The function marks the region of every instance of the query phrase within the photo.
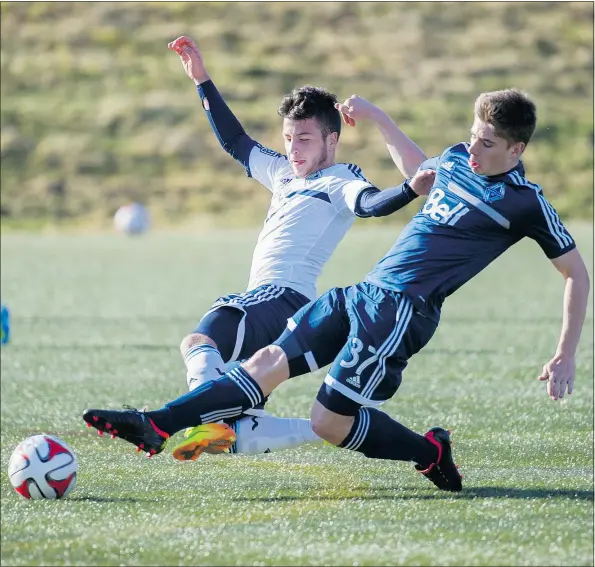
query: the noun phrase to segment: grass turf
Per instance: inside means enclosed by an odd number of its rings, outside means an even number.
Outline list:
[[[203,456],[195,463],[178,463],[166,454],[149,460],[135,453],[129,444],[98,437],[85,427],[80,416],[85,406],[159,405],[185,391],[185,374],[177,344],[217,296],[245,288],[255,231],[222,231],[206,234],[154,233],[138,239],[107,235],[5,235],[2,239],[2,298],[13,311],[12,342],[2,348],[1,565],[593,565],[593,323],[591,306],[579,349],[575,394],[558,403],[550,401],[536,376],[555,351],[560,325],[563,281],[533,242],[522,242],[446,302],[440,328],[426,349],[411,361],[399,392],[383,409],[418,432],[436,424],[453,428],[454,452],[464,477],[464,492],[454,495],[439,492],[407,463],[367,460],[361,455],[328,447],[308,447],[260,456]],[[6,465],[17,442],[38,432],[57,434],[75,449],[80,467],[77,487],[65,501],[26,502],[10,488]],[[392,243],[396,230],[386,227],[354,230],[342,244],[322,277],[320,289],[357,282]],[[284,384],[268,403],[271,413],[306,416],[324,373],[320,372]],[[586,260],[593,257],[592,225],[571,225]]]

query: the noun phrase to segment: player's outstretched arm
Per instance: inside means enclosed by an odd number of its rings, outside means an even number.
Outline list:
[[[179,55],[184,70],[190,79],[195,83],[205,111],[212,127],[223,149],[242,164],[249,170],[249,157],[252,150],[258,143],[247,135],[243,127],[227,105],[216,88],[206,70],[201,52],[195,42],[189,36],[181,36],[168,44],[168,48]]]
[[[380,191],[376,188],[369,188],[361,192],[357,200],[355,210],[356,215],[362,217],[377,217],[386,216],[393,213],[407,205],[420,195],[428,195],[434,182],[436,174],[434,170],[421,170],[416,172],[412,179],[397,186]]]
[[[355,126],[357,120],[367,119],[374,122],[384,137],[388,150],[395,164],[405,178],[413,177],[421,164],[427,157],[421,149],[407,136],[403,132],[387,114],[378,107],[358,95],[352,95],[342,104],[338,103],[334,106],[340,111],[344,122],[350,126]]]
[[[545,365],[538,380],[547,381],[547,394],[554,400],[563,398],[566,391],[571,394],[573,390],[575,371],[575,356],[586,313],[590,283],[587,270],[578,250],[576,248],[551,261],[566,280],[563,304],[563,318],[561,334],[555,356]]]

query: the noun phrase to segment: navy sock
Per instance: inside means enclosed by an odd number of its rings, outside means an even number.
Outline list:
[[[394,420],[385,413],[375,409],[361,407],[356,417],[352,428],[346,439],[338,446],[363,453],[366,457],[373,458],[406,461],[413,461],[418,464],[427,467],[438,459],[438,451],[436,446],[423,436],[416,433]]]
[[[162,408],[158,410],[145,412],[147,416],[152,419],[157,427],[170,435],[186,428],[202,424],[215,422],[227,418],[232,418],[238,416],[245,410],[253,407],[263,401],[264,396],[260,387],[248,373],[241,367],[236,367],[219,379],[209,381],[189,392],[168,403]]]

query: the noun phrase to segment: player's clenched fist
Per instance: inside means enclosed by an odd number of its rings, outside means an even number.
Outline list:
[[[209,80],[209,76],[205,68],[202,56],[198,47],[192,38],[185,36],[181,36],[168,44],[169,49],[176,52],[180,57],[181,62],[186,74],[198,84]]]
[[[336,102],[335,107],[341,114],[344,123],[351,126],[355,126],[357,120],[374,118],[375,113],[380,110],[374,104],[359,96],[354,94],[343,102],[342,104]]]
[[[419,195],[428,195],[433,185],[436,173],[432,170],[419,170],[411,180],[409,183],[410,187]]]

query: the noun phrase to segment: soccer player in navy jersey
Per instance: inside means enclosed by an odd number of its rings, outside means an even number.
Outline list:
[[[433,180],[434,172],[415,172],[426,155],[392,123],[385,134],[390,147],[397,143],[404,157],[397,165],[409,182],[382,192],[369,183],[356,165],[336,162],[335,155],[341,128],[341,117],[336,107],[337,98],[322,89],[308,86],[297,89],[282,99],[278,112],[282,119],[286,156],[264,147],[249,136],[224,101],[206,70],[201,52],[191,38],[183,36],[171,42],[167,47],[179,55],[184,71],[197,87],[205,113],[223,149],[243,165],[248,176],[260,182],[271,194],[271,204],[254,251],[247,291],[220,296],[200,320],[195,330],[182,340],[180,348],[187,370],[187,382],[190,390],[220,376],[230,367],[271,343],[283,332],[289,318],[318,295],[316,285],[323,267],[357,217],[384,216],[406,205],[420,194],[427,195]],[[220,414],[228,423],[213,423],[187,432],[181,448],[191,445],[196,459],[201,451],[216,452],[227,449],[242,453],[256,453],[292,447],[305,442],[321,441],[313,431],[309,419],[279,418],[265,413],[261,405],[247,410],[249,420]]]
[[[423,207],[402,231],[394,245],[360,283],[346,288],[334,288],[299,310],[276,341],[221,378],[211,381],[152,412],[100,410],[85,410],[84,421],[102,431],[117,427],[119,437],[152,452],[162,452],[168,436],[186,427],[210,422],[221,411],[236,415],[257,404],[283,381],[308,372],[312,362],[319,367],[332,364],[311,410],[313,430],[333,445],[360,452],[368,457],[415,462],[415,467],[441,490],[460,491],[463,484],[453,459],[447,430],[434,426],[424,436],[412,431],[377,408],[397,391],[408,359],[424,347],[436,330],[444,300],[525,236],[535,240],[565,279],[562,328],[557,349],[552,359],[545,364],[539,378],[547,383],[547,394],[555,401],[572,392],[575,378],[575,356],[585,316],[589,289],[588,273],[574,241],[539,186],[528,181],[520,160],[536,126],[536,105],[522,92],[511,89],[481,94],[476,100],[470,143],[458,143],[419,167],[436,171],[434,185]],[[347,120],[353,120],[348,104],[340,107]]]

